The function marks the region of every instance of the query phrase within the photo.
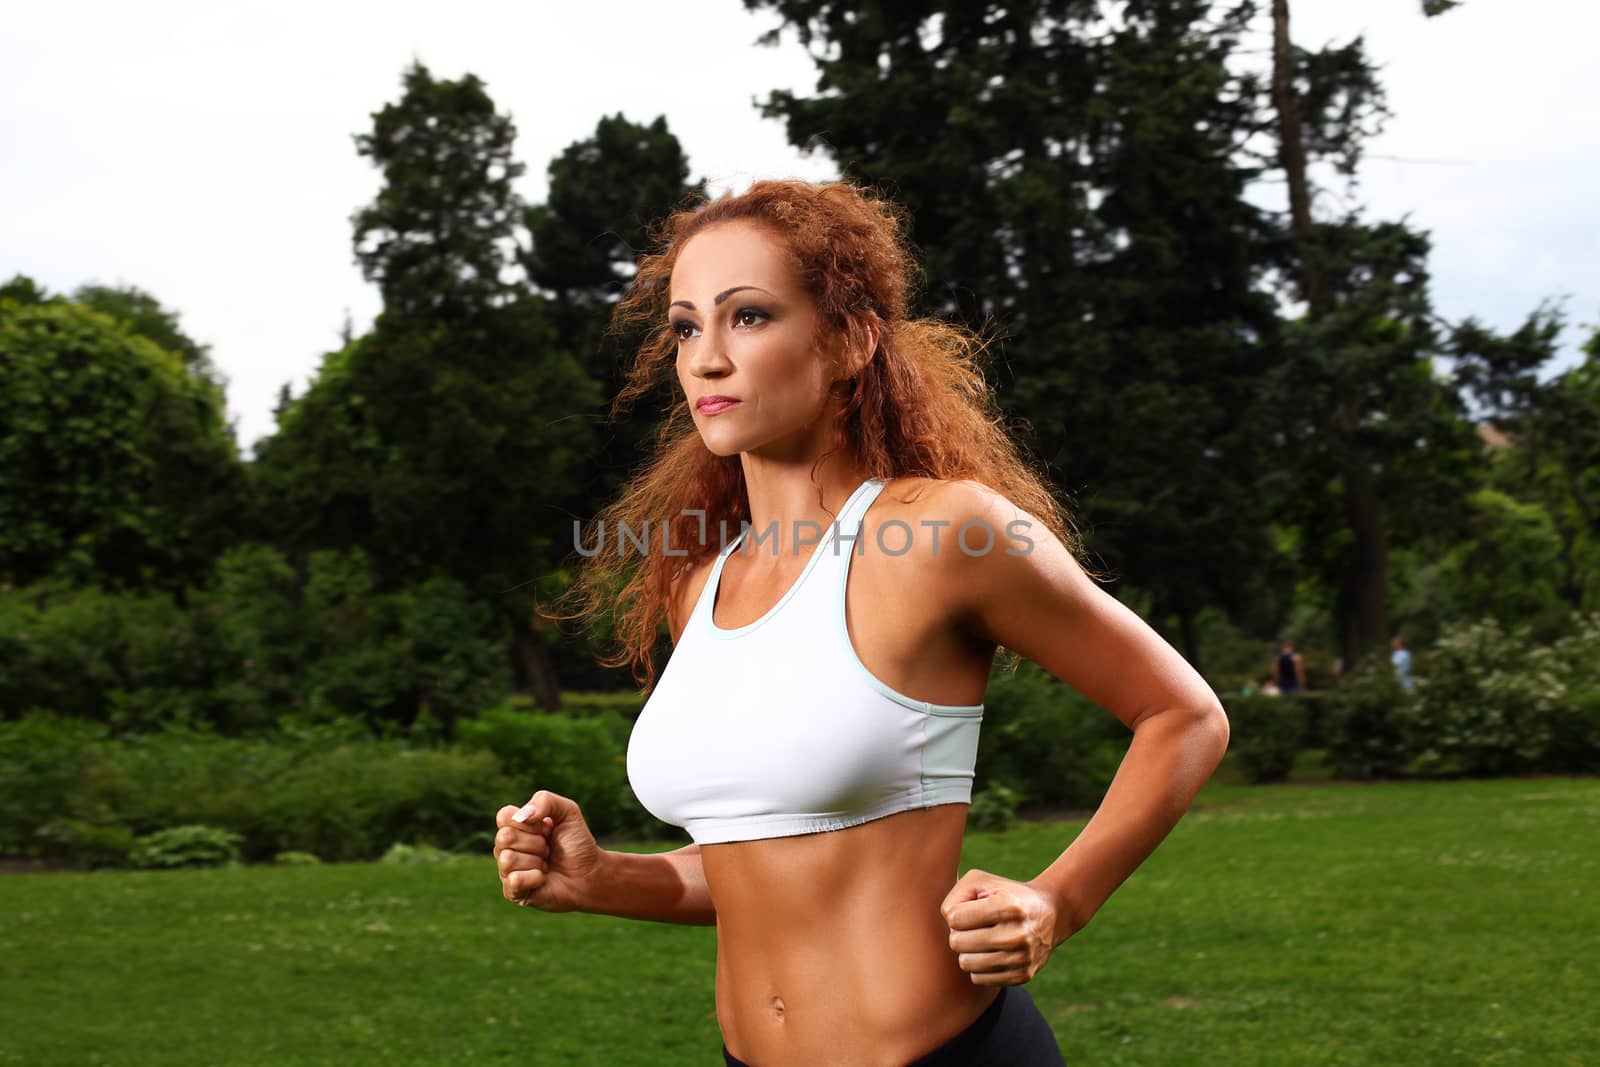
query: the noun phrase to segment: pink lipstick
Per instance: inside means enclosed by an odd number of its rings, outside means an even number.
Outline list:
[[[700,398],[696,403],[696,410],[702,415],[713,415],[728,409],[741,402],[736,398],[719,395],[713,395]]]

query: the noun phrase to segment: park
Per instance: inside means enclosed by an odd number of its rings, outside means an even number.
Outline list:
[[[545,155],[550,117],[516,79],[533,76],[486,44],[465,63],[384,54],[336,155],[371,186],[319,223],[374,310],[345,320],[293,381],[283,352],[254,365],[195,327],[200,289],[121,275],[120,245],[20,237],[0,252],[0,1064],[237,1065],[512,1063],[666,1066],[713,1063],[720,1040],[716,927],[512,905],[495,812],[544,790],[575,799],[602,849],[653,856],[692,842],[634,795],[629,740],[682,637],[661,611],[651,552],[705,561],[752,514],[648,507],[701,432],[669,358],[680,326],[648,318],[675,219],[745,191],[703,164],[691,112],[604,110],[598,81],[565,101],[590,127]],[[1288,0],[955,5],[717,0],[747,48],[804,65],[816,89],[763,83],[732,94],[811,166],[896,208],[911,291],[902,334],[925,339],[930,379],[962,391],[1050,495],[1084,575],[1174,652],[1227,716],[1226,752],[1164,840],[1025,985],[1069,1064],[1591,1064],[1600,977],[1600,322],[1576,319],[1555,290],[1507,310],[1520,259],[1463,284],[1443,233],[1360,202],[1401,69],[1378,62],[1353,15],[1330,41],[1294,29]],[[959,864],[1021,881],[1041,872],[1093,823],[1134,740],[1128,710],[1104,706],[1001,642],[989,665]],[[1483,0],[1406,2],[1416,40],[1490,25]],[[966,445],[931,432],[875,442],[914,478]],[[271,424],[245,447],[230,417],[252,376],[270,375]],[[41,55],[80,56],[68,25],[32,27]],[[41,233],[67,233],[74,211],[37,192]],[[259,293],[274,319],[325,314]],[[1555,259],[1595,313],[1581,264]],[[243,271],[250,245],[213,246]]]

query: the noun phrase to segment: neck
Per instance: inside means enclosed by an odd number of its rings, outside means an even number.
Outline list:
[[[759,547],[751,552],[775,559],[808,554],[826,535],[849,497],[869,475],[854,457],[836,452],[812,473],[812,461],[801,464],[780,464],[756,459],[747,453],[744,457],[746,488],[750,507],[752,538],[762,537]]]

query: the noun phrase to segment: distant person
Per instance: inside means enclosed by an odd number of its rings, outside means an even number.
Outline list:
[[[1408,692],[1413,690],[1415,682],[1412,672],[1412,656],[1407,646],[1403,636],[1396,635],[1392,642],[1391,663],[1398,679],[1403,688]]]
[[[1273,662],[1273,671],[1272,676],[1280,693],[1284,695],[1291,695],[1303,692],[1306,687],[1303,664],[1300,654],[1295,651],[1291,641],[1285,640],[1280,643],[1280,650]]]

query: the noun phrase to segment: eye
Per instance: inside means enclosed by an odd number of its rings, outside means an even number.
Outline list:
[[[685,328],[693,329],[694,325],[691,321],[684,319],[679,319],[670,323],[670,328],[676,340],[680,342],[688,339],[681,332]]]
[[[755,316],[759,321],[768,318],[765,312],[753,307],[743,307],[735,315],[735,323],[743,322],[746,316]]]

